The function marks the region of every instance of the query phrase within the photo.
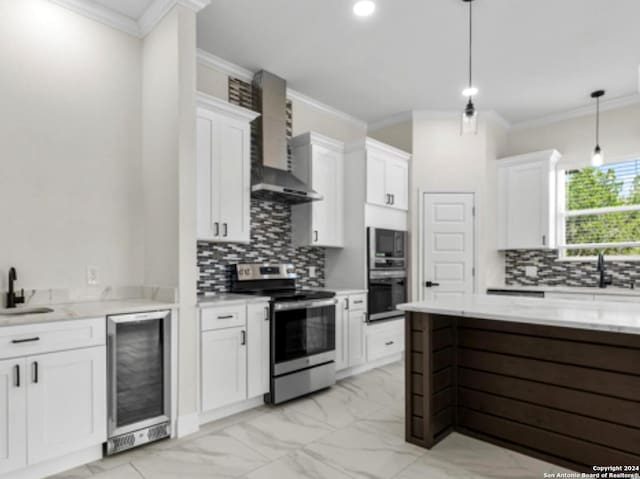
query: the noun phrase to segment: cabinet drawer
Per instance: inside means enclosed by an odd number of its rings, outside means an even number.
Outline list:
[[[223,307],[207,308],[201,310],[201,330],[203,331],[221,329],[233,327],[246,326],[246,305],[244,304]]]
[[[349,296],[349,309],[354,311],[359,310],[367,310],[367,297],[366,293],[361,295],[353,295]]]
[[[90,319],[84,319],[47,323],[33,324],[0,328],[0,359],[48,353],[65,350],[76,349],[104,345],[106,344],[106,321],[104,317]]]
[[[395,321],[379,324],[369,324],[367,330],[366,348],[367,354],[367,361],[372,361],[396,354],[404,352],[404,320],[397,320]]]

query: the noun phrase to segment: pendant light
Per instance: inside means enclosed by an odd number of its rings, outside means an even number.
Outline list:
[[[591,98],[595,98],[597,103],[596,118],[596,146],[595,146],[591,161],[592,166],[597,167],[601,166],[603,163],[603,154],[600,145],[599,141],[600,125],[600,98],[605,95],[605,90],[598,90],[591,93]]]
[[[473,96],[478,93],[478,89],[473,86],[472,78],[473,60],[473,28],[472,5],[473,0],[461,0],[464,2],[469,4],[469,60],[468,64],[469,72],[469,83],[467,88],[463,91],[463,95],[469,98],[462,114],[461,129],[461,134],[477,134],[478,128],[478,113],[473,101]]]

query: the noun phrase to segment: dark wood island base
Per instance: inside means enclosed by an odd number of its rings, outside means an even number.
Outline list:
[[[406,441],[428,449],[455,431],[577,471],[593,472],[593,466],[610,466],[640,465],[640,335],[626,334],[511,322],[406,312]]]

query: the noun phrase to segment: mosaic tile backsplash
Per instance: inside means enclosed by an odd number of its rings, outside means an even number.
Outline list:
[[[291,209],[289,205],[259,200],[251,200],[251,244],[198,242],[198,265],[199,269],[198,294],[225,292],[229,290],[229,266],[238,263],[294,263],[298,277],[298,285],[302,287],[324,287],[324,277],[325,249],[310,247],[296,248],[291,245]],[[316,268],[316,277],[310,279],[308,270],[311,266]]]
[[[229,266],[238,263],[290,263],[295,266],[298,277],[297,283],[301,287],[311,288],[324,286],[325,249],[312,247],[296,248],[291,245],[291,209],[289,205],[260,200],[251,199],[251,235],[250,244],[197,242],[199,278],[197,285],[198,294],[225,292],[229,291]],[[257,111],[253,95],[252,85],[237,79],[229,78],[229,102]],[[261,161],[259,144],[257,146],[258,132],[255,122],[252,126],[252,167]],[[289,101],[287,107],[287,136],[291,139],[292,125],[292,107]],[[309,277],[309,267],[315,267],[317,275],[313,278]]]
[[[506,252],[505,263],[506,267],[505,274],[505,281],[507,285],[596,287],[600,278],[595,261],[586,262],[568,261],[558,261],[559,255],[557,250],[514,250]],[[614,287],[630,288],[632,284],[640,288],[640,262],[607,261],[607,275],[611,277]],[[538,268],[538,274],[537,278],[526,277],[525,270],[526,266],[534,266]]]

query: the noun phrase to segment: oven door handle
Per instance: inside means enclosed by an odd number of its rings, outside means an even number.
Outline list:
[[[336,305],[338,301],[334,298],[328,300],[314,301],[295,301],[279,303],[275,303],[274,310],[276,311],[299,310],[305,309],[318,308]]]

